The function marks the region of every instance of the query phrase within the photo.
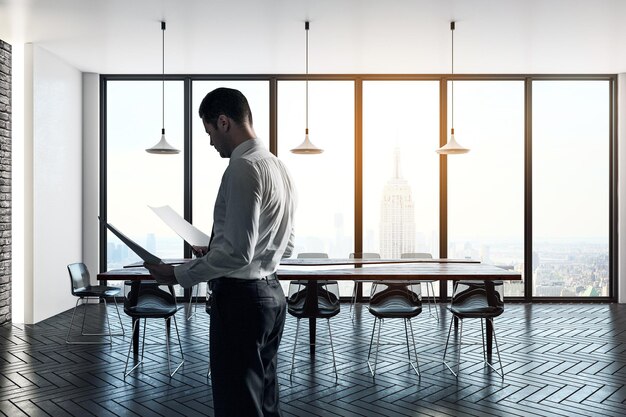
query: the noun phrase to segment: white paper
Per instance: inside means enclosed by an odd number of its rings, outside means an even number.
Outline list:
[[[160,207],[153,207],[149,206],[159,218],[160,218],[186,242],[193,246],[208,246],[210,239],[211,238],[188,222],[168,205]]]

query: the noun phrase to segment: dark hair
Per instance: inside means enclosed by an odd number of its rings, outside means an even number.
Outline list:
[[[216,126],[218,117],[222,114],[232,119],[238,124],[242,125],[247,120],[251,126],[253,125],[252,114],[246,97],[239,91],[235,89],[225,88],[217,88],[207,94],[200,104],[199,111],[199,116],[206,122]]]

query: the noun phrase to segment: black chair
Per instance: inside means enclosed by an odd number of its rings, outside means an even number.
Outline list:
[[[292,377],[295,361],[295,352],[298,339],[300,319],[306,318],[310,319],[325,318],[327,320],[335,377],[338,378],[334,352],[330,322],[330,318],[337,315],[340,311],[339,294],[338,285],[336,281],[291,281],[287,301],[287,309],[288,313],[297,319],[296,333],[292,355],[292,363],[290,373],[290,378]],[[310,286],[315,286],[317,293],[317,298],[309,294]]]
[[[169,376],[172,377],[184,363],[184,357],[175,315],[180,308],[176,302],[176,297],[173,286],[168,286],[168,291],[164,291],[157,283],[148,283],[134,282],[128,295],[125,301],[124,310],[126,314],[133,318],[133,334],[138,331],[137,327],[142,319],[144,320],[141,355],[141,360],[138,362],[126,373],[132,345],[132,339],[128,351],[124,373],[124,377],[128,376],[133,370],[143,363],[143,359],[145,346],[145,339],[146,319],[165,319],[166,337],[165,341]],[[170,350],[170,325],[172,317],[174,323],[182,360],[172,373],[171,367]]]
[[[121,288],[90,284],[90,275],[86,266],[84,263],[74,263],[67,265],[71,283],[71,293],[78,298],[73,312],[66,339],[66,344],[100,344],[107,343],[112,344],[112,335],[124,335],[124,331],[117,303],[115,297],[121,293]],[[86,308],[89,299],[96,299],[104,301],[105,311],[105,315],[108,329],[108,333],[84,333],[85,321],[87,313]],[[76,311],[80,302],[84,303],[82,326],[81,327],[81,336],[109,336],[109,342],[103,341],[71,341],[70,336]],[[112,334],[107,308],[106,297],[112,297],[114,301],[122,333],[120,334]]]
[[[367,252],[363,253],[349,253],[349,259],[380,259],[381,257],[379,253],[370,253]],[[355,310],[357,295],[357,288],[358,282],[354,280],[354,285],[350,305],[350,310],[352,319],[354,319]]]
[[[504,379],[504,375],[494,327],[493,326],[493,319],[502,314],[504,310],[503,293],[503,281],[455,281],[451,306],[447,308],[452,314],[450,325],[445,347],[443,358],[443,362],[453,374],[457,378],[460,370],[461,344],[462,340],[463,319],[470,318],[476,318],[481,319],[481,331],[484,362]],[[448,346],[453,323],[455,318],[459,320],[459,336],[457,348],[457,371],[455,372],[445,361]],[[485,347],[485,333],[483,323],[483,319],[490,322],[491,327],[500,366],[500,372],[498,372],[488,360]]]
[[[399,318],[404,320],[407,351],[410,365],[420,378],[419,365],[411,320],[411,318],[418,316],[422,312],[421,297],[421,287],[419,283],[414,283],[398,281],[375,281],[372,286],[370,300],[368,308],[370,312],[375,318],[367,360],[368,366],[372,376],[375,376],[382,324],[384,319]],[[370,362],[371,353],[376,325],[380,321],[378,333],[374,363],[373,368]],[[411,359],[408,328],[411,330],[411,338],[416,359],[416,364],[414,365]]]
[[[432,297],[433,310],[434,310],[437,322],[439,322],[439,318],[438,309],[434,288],[434,280],[421,280],[420,282],[425,284],[427,292],[426,297],[428,304],[428,310],[429,316],[432,316],[431,309],[431,299]],[[402,253],[401,256],[402,259],[432,259],[432,254],[428,253]]]

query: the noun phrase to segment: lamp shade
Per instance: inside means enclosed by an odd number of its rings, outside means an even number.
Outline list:
[[[323,152],[323,149],[318,148],[310,141],[308,132],[306,132],[304,140],[299,146],[290,150],[293,154],[319,154]]]
[[[164,130],[163,128],[160,141],[154,146],[146,149],[146,152],[154,154],[177,154],[181,152],[169,144],[166,139]]]
[[[464,154],[469,152],[469,149],[461,146],[455,139],[454,134],[453,128],[451,133],[449,141],[445,145],[435,151],[439,154]]]

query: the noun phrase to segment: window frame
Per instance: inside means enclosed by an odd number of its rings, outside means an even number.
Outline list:
[[[363,81],[383,80],[388,81],[434,80],[439,82],[440,146],[447,142],[448,121],[447,116],[447,83],[453,80],[483,80],[524,80],[524,187],[523,191],[524,211],[524,277],[525,295],[521,297],[508,297],[510,301],[539,302],[616,302],[618,291],[617,264],[618,260],[617,203],[617,171],[618,167],[617,144],[617,74],[383,74],[308,74],[308,80],[346,80],[354,82],[355,115],[354,156],[354,253],[362,252],[363,226],[363,185],[362,180],[363,160],[362,155]],[[532,290],[532,82],[540,80],[594,81],[601,80],[609,82],[609,153],[608,157],[609,181],[609,244],[609,297],[532,297]],[[185,219],[191,222],[193,218],[192,207],[192,169],[191,125],[196,122],[195,109],[191,109],[192,81],[207,80],[215,81],[258,80],[269,81],[269,109],[270,151],[277,155],[277,82],[285,80],[306,80],[307,74],[186,74],[171,75],[137,74],[101,74],[100,79],[100,120],[99,215],[105,222],[107,218],[107,165],[106,124],[107,82],[126,80],[138,81],[173,80],[184,82],[184,174],[183,194]],[[439,166],[439,255],[442,259],[447,257],[448,238],[447,206],[447,156],[441,154]],[[99,271],[104,272],[107,264],[106,226],[100,222],[99,237]],[[440,296],[442,300],[448,300],[447,281],[441,281]],[[185,243],[184,256],[191,257],[191,248]],[[358,285],[358,298],[363,300],[362,287]]]

